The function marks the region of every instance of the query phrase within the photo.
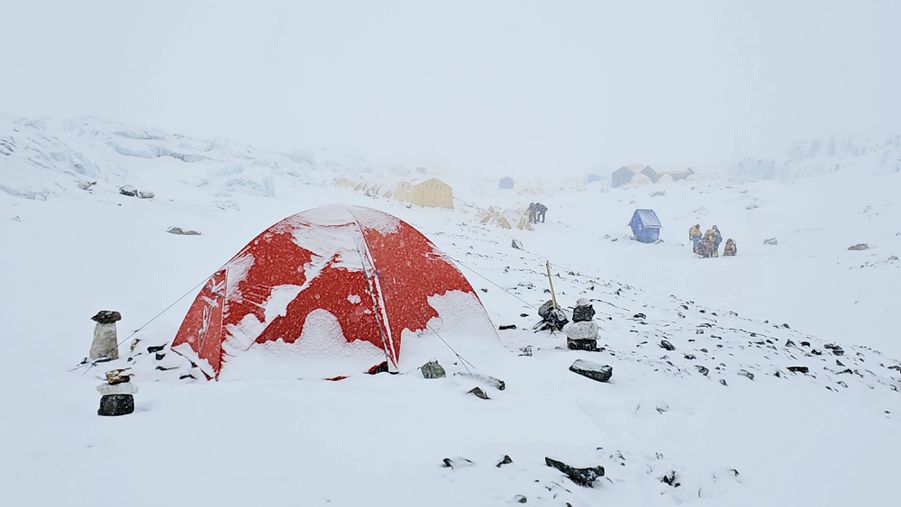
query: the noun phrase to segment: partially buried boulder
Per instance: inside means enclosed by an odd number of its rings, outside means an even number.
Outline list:
[[[869,249],[869,245],[865,243],[859,243],[848,247],[848,250],[853,251],[860,251]]]
[[[199,231],[187,229],[183,229],[177,226],[173,226],[168,228],[166,232],[177,235],[202,235]]]
[[[578,359],[570,366],[569,370],[573,372],[599,382],[608,382],[612,376],[612,366],[608,365],[603,365],[589,361]]]
[[[546,457],[545,460],[547,466],[554,468],[564,473],[572,481],[579,485],[587,487],[592,487],[594,481],[598,478],[604,476],[605,470],[603,466],[599,466],[583,468],[576,468],[559,461]]]
[[[446,377],[446,373],[444,369],[438,362],[433,360],[428,362],[421,367],[420,370],[424,378],[429,379],[433,379]]]
[[[106,394],[101,397],[100,406],[98,410],[98,415],[105,416],[117,416],[130,414],[134,412],[134,399],[132,394]]]

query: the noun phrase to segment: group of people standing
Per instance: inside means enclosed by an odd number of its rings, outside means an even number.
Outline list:
[[[700,225],[696,224],[689,229],[689,238],[692,242],[693,246],[693,252],[698,255],[706,258],[719,256],[719,247],[722,242],[722,236],[717,225],[714,225],[702,235]],[[735,256],[737,253],[737,248],[734,240],[730,238],[726,242],[723,252],[723,256]]]
[[[549,209],[544,205],[537,202],[530,202],[528,209],[528,215],[529,223],[544,223],[545,219],[546,211]]]

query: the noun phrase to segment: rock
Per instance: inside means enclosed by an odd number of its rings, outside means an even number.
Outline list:
[[[728,385],[725,379],[720,379],[719,382],[724,386],[728,386]]]
[[[105,373],[105,377],[108,385],[115,385],[121,383],[129,382],[131,378],[131,375],[125,373],[126,369],[115,369]]]
[[[567,350],[580,350],[592,352],[596,352],[600,350],[597,345],[597,340],[593,339],[581,339],[583,340],[567,338]]]
[[[696,368],[702,375],[707,376],[709,372],[709,369],[702,365],[695,365]]]
[[[839,356],[845,355],[844,354],[844,350],[839,345],[833,344],[827,344],[823,347],[831,351],[834,355]]]
[[[660,481],[664,483],[673,487],[677,487],[681,486],[681,483],[677,481],[676,472],[672,470],[660,478]]]
[[[166,346],[165,343],[164,345],[154,346],[148,346],[147,348],[147,352],[150,353],[154,353],[162,351]]]
[[[645,313],[636,313],[633,317],[634,319],[638,319],[643,320],[647,318]]]
[[[520,349],[520,353],[519,356],[523,356],[530,357],[532,356],[532,347],[531,345],[527,345],[527,346]]]
[[[790,366],[786,368],[791,372],[796,373],[801,373],[805,374],[809,372],[809,368],[805,366]]]
[[[576,468],[559,461],[546,457],[545,460],[547,466],[557,469],[563,473],[576,484],[587,487],[592,487],[593,482],[598,478],[604,476],[605,471],[603,466],[599,466],[583,468]]]
[[[138,197],[138,190],[134,186],[130,185],[124,185],[119,188],[119,194],[132,197]]]
[[[168,228],[166,232],[171,234],[180,235],[201,235],[201,233],[197,231],[193,230],[188,230],[175,226],[171,226],[173,227]]]
[[[134,412],[134,399],[132,394],[106,394],[101,397],[100,406],[98,410],[98,415],[105,416],[117,416],[130,414]]]
[[[598,327],[596,323],[592,321],[583,321],[579,322],[573,322],[566,325],[563,330],[567,337],[568,338],[574,340],[596,340],[598,336]]]
[[[146,191],[138,191],[137,193],[137,197],[140,198],[147,199],[154,198],[155,196],[154,192]]]
[[[662,339],[659,344],[660,347],[665,349],[669,351],[674,351],[675,347],[672,343],[665,339]]]
[[[810,347],[811,345],[809,341],[801,341],[800,344],[805,347]]]
[[[860,251],[869,249],[869,245],[865,243],[859,243],[848,247],[848,250],[853,251]]]
[[[519,316],[524,318],[529,316],[529,314],[525,313],[521,313]]]
[[[123,394],[132,395],[138,392],[137,386],[130,382],[123,382],[112,385],[108,383],[101,383],[96,388],[99,393],[103,395],[110,395]]]
[[[457,457],[453,458],[444,458],[442,461],[442,466],[453,469],[463,467],[474,466],[475,464],[473,461],[463,457]]]
[[[692,360],[696,359],[696,356],[693,354],[685,354],[684,357],[687,360]]]
[[[496,464],[496,467],[500,468],[504,465],[513,463],[512,458],[508,455],[504,455],[502,459]]]
[[[89,352],[89,359],[95,359],[106,358],[112,360],[118,359],[118,345],[116,327],[115,323],[102,323],[98,322],[95,326],[94,337]],[[117,314],[119,312],[112,312]]]
[[[513,239],[511,245],[512,248],[520,250],[523,250],[523,246],[521,242],[515,239]]]
[[[94,316],[91,319],[98,323],[103,324],[112,324],[120,320],[121,320],[121,314],[117,311],[111,311],[103,310],[105,311],[100,311]]]
[[[471,394],[481,399],[485,400],[489,400],[491,398],[479,387],[474,387],[474,388],[467,392],[467,394]]]
[[[569,370],[573,372],[599,382],[608,382],[612,376],[612,366],[608,365],[604,365],[580,359],[578,359],[570,366]]]
[[[763,241],[764,246],[765,245],[769,245],[773,246],[778,245],[778,241],[777,238],[768,238]]]
[[[498,329],[501,330],[513,330],[517,329],[517,326],[514,324],[511,324],[507,325],[500,325]]]
[[[86,191],[89,191],[93,185],[96,185],[97,181],[80,181],[77,185],[79,189]]]
[[[572,322],[582,322],[591,321],[595,315],[595,310],[589,301],[581,297],[577,302],[577,306],[574,307],[572,315]]]
[[[738,375],[744,376],[753,381],[754,379],[754,374],[744,369],[740,369],[738,372]]]
[[[442,378],[446,376],[446,373],[443,367],[436,361],[429,361],[420,368],[422,374],[424,378],[429,379]]]
[[[515,495],[513,499],[515,502],[520,503],[527,503],[527,499],[526,496],[522,495]]]

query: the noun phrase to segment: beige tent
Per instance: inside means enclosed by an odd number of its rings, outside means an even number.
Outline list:
[[[479,220],[481,224],[494,226],[505,229],[511,229],[515,226],[518,230],[533,230],[533,226],[528,220],[528,212],[517,210],[501,210],[500,208],[490,207],[480,213]]]
[[[398,183],[394,196],[396,200],[410,203],[425,207],[438,207],[452,209],[454,208],[452,187],[433,176],[413,181],[403,181]]]
[[[353,189],[357,186],[357,182],[353,180],[343,177],[339,177],[334,180],[334,185],[339,187]]]

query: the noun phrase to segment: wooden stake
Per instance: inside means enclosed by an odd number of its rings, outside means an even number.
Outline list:
[[[546,270],[552,297],[552,302],[554,310],[558,309],[558,305],[557,305],[555,293],[552,281],[551,272],[550,268],[549,261],[546,261]]]

